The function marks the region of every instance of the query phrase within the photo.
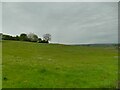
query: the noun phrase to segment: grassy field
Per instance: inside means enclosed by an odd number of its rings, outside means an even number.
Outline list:
[[[118,50],[113,47],[97,47],[77,46],[73,46],[49,44],[43,44],[27,42],[11,41],[3,41],[2,46],[2,56],[3,61],[2,66],[3,71],[2,82],[2,87],[5,88],[111,88],[116,87],[117,80],[118,62],[118,56],[117,51]]]
[[[2,42],[0,40],[0,90],[2,87]]]

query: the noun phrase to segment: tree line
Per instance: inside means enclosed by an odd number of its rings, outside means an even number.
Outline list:
[[[39,38],[36,34],[32,33],[26,34],[27,33],[22,33],[18,36],[19,35],[13,36],[0,33],[1,40],[10,40],[23,41],[33,42],[44,43],[49,43],[49,42],[51,39],[51,35],[49,34],[45,34],[43,35],[43,39]]]

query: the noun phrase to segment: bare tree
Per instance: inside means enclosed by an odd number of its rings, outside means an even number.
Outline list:
[[[43,36],[43,40],[48,41],[52,40],[51,39],[51,35],[49,34],[44,34]]]

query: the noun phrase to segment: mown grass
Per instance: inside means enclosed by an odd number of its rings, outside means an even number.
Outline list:
[[[2,57],[3,55],[2,62],[3,75],[2,80],[3,84],[2,87],[5,88],[114,88],[116,87],[118,66],[118,60],[117,55],[118,57],[117,51],[118,50],[113,47],[97,47],[77,46],[58,45],[50,44],[43,44],[27,42],[13,41],[3,41],[2,46]]]

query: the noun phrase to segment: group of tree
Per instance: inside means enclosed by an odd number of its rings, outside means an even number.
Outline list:
[[[0,33],[0,36],[2,36],[2,40],[10,40],[23,41],[35,42],[42,43],[49,43],[49,42],[51,39],[51,35],[49,34],[45,34],[43,35],[43,39],[39,38],[36,34],[32,33],[27,34],[23,33],[22,32],[19,36],[17,35],[15,36],[7,35]]]

